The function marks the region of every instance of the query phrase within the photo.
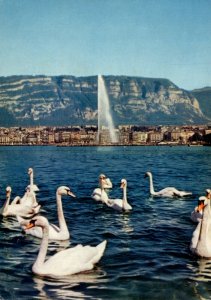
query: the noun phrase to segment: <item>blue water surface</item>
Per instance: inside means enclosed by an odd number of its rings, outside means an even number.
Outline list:
[[[57,224],[57,215],[55,195],[57,188],[62,185],[69,186],[78,198],[71,198],[63,197],[63,205],[65,216],[71,236],[70,241],[62,242],[50,242],[48,255],[52,255],[56,252],[79,243],[83,244],[96,245],[106,239],[108,243],[103,258],[93,271],[89,273],[70,276],[60,279],[52,279],[35,276],[32,272],[32,265],[36,258],[40,244],[40,240],[34,237],[24,235],[15,218],[0,218],[0,299],[54,299],[147,299],[151,300],[158,299],[178,300],[185,299],[211,299],[211,261],[197,258],[190,253],[189,246],[193,231],[196,226],[190,219],[190,213],[196,205],[199,196],[204,195],[206,188],[211,188],[211,147],[193,147],[181,146],[169,147],[165,146],[121,147],[59,147],[49,146],[7,147],[0,147],[0,207],[4,203],[6,186],[10,185],[12,189],[12,199],[17,195],[23,195],[25,188],[29,183],[27,171],[30,166],[34,169],[34,181],[38,186],[40,190],[37,194],[38,201],[42,206],[41,214],[47,217],[50,222]],[[125,177],[128,182],[128,200],[133,208],[132,212],[123,214],[94,201],[91,197],[92,190],[98,186],[98,177],[101,172],[105,174],[113,181],[113,188],[110,194],[110,198],[121,198],[120,180]],[[147,170],[154,174],[154,186],[156,191],[168,186],[174,186],[179,189],[191,191],[193,195],[183,199],[157,198],[149,196],[149,180],[143,176]]]

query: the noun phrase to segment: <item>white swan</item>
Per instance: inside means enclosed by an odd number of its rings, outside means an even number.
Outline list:
[[[204,206],[208,204],[208,203],[207,199],[208,200],[205,196],[201,196],[200,198],[199,196],[198,204],[194,209],[191,214],[191,219],[194,223],[198,223],[202,218]]]
[[[198,222],[198,224],[196,228],[193,233],[191,242],[190,246],[190,250],[195,254],[200,257],[209,258],[210,260],[211,256],[211,215],[210,204],[206,204],[204,208],[202,218],[202,220]]]
[[[28,174],[30,178],[30,184],[26,187],[29,188],[30,188],[30,190],[35,192],[39,191],[39,187],[38,189],[37,185],[34,184],[34,173],[32,168],[29,168],[28,170]]]
[[[26,187],[26,191],[23,197],[16,200],[20,202],[21,204],[34,206],[38,206],[38,203],[36,197],[35,191],[39,191],[38,187],[33,183],[33,170],[34,169],[30,168],[28,169],[28,173],[30,177],[30,184]],[[15,199],[13,200],[14,202],[15,200]]]
[[[152,177],[152,173],[150,172],[146,172],[145,175],[145,177],[149,177],[150,185],[150,194],[154,196],[169,197],[182,197],[192,195],[192,192],[180,191],[173,187],[167,187],[157,192],[154,191],[153,181]]]
[[[73,197],[77,197],[71,192],[70,187],[62,186],[57,189],[56,195],[57,209],[58,217],[59,227],[53,224],[49,224],[49,239],[58,240],[68,240],[70,236],[68,228],[65,219],[63,211],[62,202],[62,195],[68,195]],[[43,232],[41,228],[37,226],[30,229],[26,229],[25,222],[22,218],[18,217],[18,220],[22,228],[25,232],[27,234],[29,234],[39,238],[43,238],[42,237]]]
[[[6,189],[6,200],[3,206],[0,210],[0,215],[5,216],[3,217],[12,216],[17,216],[32,217],[39,211],[40,207],[40,205],[35,207],[28,205],[24,205],[19,202],[20,197],[16,197],[12,202],[10,205],[11,191],[12,191],[11,187],[8,186]]]
[[[39,252],[36,260],[32,267],[33,273],[43,276],[54,277],[64,276],[76,274],[86,271],[92,270],[95,264],[100,260],[104,253],[107,241],[104,241],[95,247],[78,245],[72,248],[66,249],[58,252],[45,261],[46,256],[48,247],[49,225],[48,221],[45,217],[37,216],[30,221],[27,227],[31,228],[34,226],[40,226],[43,232],[43,236]]]
[[[128,211],[132,210],[132,208],[130,204],[128,203],[127,198],[127,180],[122,178],[120,188],[122,188],[123,192],[123,198],[121,199],[111,199],[109,198],[106,203],[107,205],[108,206],[116,210],[121,211]]]
[[[99,201],[104,202],[104,197],[102,197],[101,192],[102,192],[101,187],[101,181],[103,180],[104,185],[104,189],[109,190],[107,189],[111,189],[113,185],[112,184],[111,180],[104,175],[105,174],[100,174],[99,177],[99,183],[100,187],[99,188],[95,188],[91,196],[95,201]]]

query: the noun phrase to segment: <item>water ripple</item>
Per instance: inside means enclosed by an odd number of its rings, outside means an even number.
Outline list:
[[[22,195],[29,180],[27,174],[28,167],[34,167],[35,182],[41,190],[37,194],[38,200],[42,206],[41,214],[47,217],[53,224],[58,224],[56,201],[56,190],[59,185],[69,185],[78,198],[63,198],[64,213],[71,236],[70,241],[49,243],[48,256],[79,243],[95,245],[106,239],[108,242],[105,254],[94,270],[88,273],[57,279],[36,276],[32,275],[32,267],[40,247],[40,240],[22,233],[16,218],[0,218],[0,225],[0,279],[0,299],[44,299],[151,299],[190,299],[211,299],[209,284],[211,277],[211,262],[194,257],[189,250],[189,245],[195,225],[190,221],[190,214],[197,202],[198,198],[210,184],[211,170],[208,163],[211,153],[210,148],[184,147],[102,147],[76,147],[72,148],[64,147],[1,147],[0,152],[1,197],[0,202],[2,207],[5,197],[4,191],[7,185],[11,185],[13,190],[13,196]],[[128,214],[119,213],[106,206],[91,199],[91,193],[98,184],[98,175],[102,172],[110,177],[115,186],[110,193],[111,198],[120,198],[122,194],[119,184],[121,178],[126,178],[128,182],[128,199],[133,208],[132,212]],[[170,185],[192,191],[193,195],[185,199],[155,198],[149,196],[149,183],[143,176],[149,169],[154,175],[154,185],[157,190]],[[200,173],[200,181],[196,179]]]

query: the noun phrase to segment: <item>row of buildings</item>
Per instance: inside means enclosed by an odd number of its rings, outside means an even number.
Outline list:
[[[79,146],[112,145],[114,144],[119,145],[149,145],[182,144],[180,145],[189,144],[210,144],[211,126],[206,125],[196,126],[142,126],[122,125],[115,129],[115,133],[117,141],[112,144],[110,134],[108,128],[102,128],[99,133],[97,126],[77,126],[55,127],[46,127],[42,126],[36,127],[14,127],[6,128],[4,127],[0,128],[0,145],[51,145],[74,146]]]

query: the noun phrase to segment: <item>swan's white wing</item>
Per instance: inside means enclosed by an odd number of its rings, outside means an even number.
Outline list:
[[[108,206],[116,210],[121,211],[122,211],[123,207],[123,203],[122,199],[109,199],[107,203],[106,202],[107,206]]]
[[[109,199],[109,204],[112,205],[116,205],[120,207],[122,207],[123,201],[122,199]]]
[[[132,206],[128,203],[124,206],[124,210],[129,211],[127,210],[132,210]]]
[[[40,210],[41,206],[42,205],[38,205],[34,207],[33,206],[33,210],[34,214],[38,214]]]
[[[19,204],[21,199],[19,196],[16,196],[13,200],[10,205]]]
[[[106,178],[105,180],[104,187],[106,189],[111,189],[112,187],[113,186],[111,181],[110,178]]]
[[[11,215],[16,216],[16,215],[23,216],[30,216],[34,215],[33,207],[32,209],[31,207],[19,204],[12,204],[14,205],[9,205],[7,211],[7,215]]]
[[[91,196],[92,198],[93,199],[97,201],[101,201],[101,189],[99,188],[95,188]]]
[[[123,211],[132,210],[132,208],[130,204],[128,203],[127,202],[125,207],[123,207],[123,200],[121,199],[109,199],[107,205],[108,206],[114,209],[119,211]]]
[[[39,190],[38,186],[34,184],[33,185],[29,185],[28,184],[27,189],[31,189],[29,190],[33,192],[38,192]]]
[[[183,197],[188,196],[193,194],[191,192],[179,191],[179,196],[181,197]]]
[[[187,195],[192,195],[192,193],[183,191],[180,191],[173,187],[167,187],[163,189],[156,193],[158,195],[166,196],[171,197],[176,197],[174,196],[180,197],[189,196]]]
[[[35,193],[32,191],[29,192],[28,190],[27,192],[25,192],[24,196],[20,199],[20,203],[24,205],[31,206],[33,207],[34,206],[38,204],[37,202]]]
[[[174,187],[167,187],[163,189],[156,193],[159,195],[161,195],[166,196],[164,195],[169,196],[174,196],[174,194],[178,192],[177,191]]]

